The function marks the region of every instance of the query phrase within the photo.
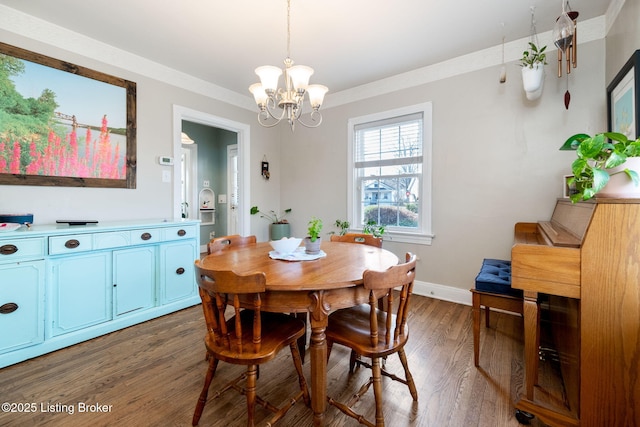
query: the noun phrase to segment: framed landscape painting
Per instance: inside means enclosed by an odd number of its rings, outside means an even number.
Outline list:
[[[640,114],[639,110],[640,98],[638,88],[640,81],[640,50],[636,50],[635,52],[618,73],[607,89],[608,125],[609,130],[613,132],[618,132],[626,135],[628,139],[637,139],[639,135],[640,125]]]
[[[86,187],[136,188],[136,83],[6,44],[0,42],[0,185],[32,185]]]

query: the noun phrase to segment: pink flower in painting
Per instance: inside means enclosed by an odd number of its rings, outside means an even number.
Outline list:
[[[15,174],[20,174],[20,165],[21,149],[20,145],[18,141],[14,142],[12,157],[13,156],[10,163],[10,173]]]

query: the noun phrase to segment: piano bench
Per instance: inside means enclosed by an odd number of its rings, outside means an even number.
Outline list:
[[[492,259],[484,259],[482,267],[476,278],[475,289],[471,289],[472,295],[473,330],[474,338],[474,366],[479,367],[479,352],[480,324],[481,320],[480,311],[481,307],[485,306],[485,326],[488,328],[490,324],[490,307],[523,315],[523,302],[522,291],[511,288],[511,261]]]

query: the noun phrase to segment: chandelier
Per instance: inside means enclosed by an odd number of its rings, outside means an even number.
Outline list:
[[[279,78],[283,73],[283,69],[273,66],[261,66],[255,69],[255,73],[259,76],[261,82],[250,85],[249,90],[253,95],[259,109],[258,122],[265,127],[273,127],[286,118],[293,132],[296,121],[305,127],[314,128],[320,126],[323,117],[319,111],[328,88],[322,85],[309,85],[309,80],[314,71],[310,66],[296,65],[290,57],[290,4],[291,0],[287,0],[287,56],[284,61],[284,76],[285,84],[284,88],[278,88]],[[310,122],[304,122],[302,114],[305,93],[308,94],[309,102],[312,110],[309,115]],[[275,108],[283,110],[279,111]]]

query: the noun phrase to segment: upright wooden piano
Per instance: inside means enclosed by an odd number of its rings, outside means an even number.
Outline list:
[[[594,202],[571,203],[569,199],[558,199],[550,221],[516,224],[512,257],[512,287],[524,290],[525,394],[516,404],[517,409],[537,416],[546,424],[565,426],[640,426],[640,199],[598,199]],[[544,391],[538,387],[538,356],[540,341],[540,319],[539,294],[548,295],[553,341],[558,352],[565,394],[562,404],[554,405],[541,398]]]

